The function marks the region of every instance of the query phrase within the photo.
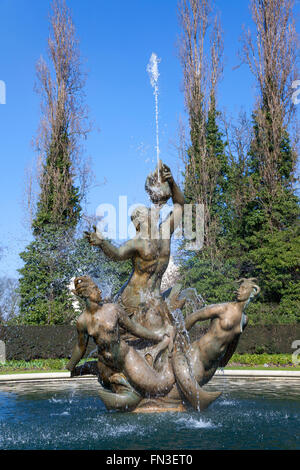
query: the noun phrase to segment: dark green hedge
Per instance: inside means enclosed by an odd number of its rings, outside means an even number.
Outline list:
[[[77,331],[75,326],[64,325],[62,326],[42,326],[21,325],[17,326],[0,326],[0,340],[4,341],[6,345],[6,360],[26,360],[56,358],[69,358],[76,343],[77,335]],[[87,357],[96,347],[94,341],[90,339],[86,355]]]
[[[6,356],[7,360],[25,360],[55,358],[66,358],[70,357],[76,341],[77,333],[75,326],[39,326],[21,325],[19,326],[0,326],[0,340],[4,341],[6,345]],[[253,354],[263,353],[274,354],[293,354],[292,343],[296,340],[300,340],[300,324],[294,325],[278,325],[256,326],[248,326],[242,335],[236,352],[240,354],[246,353]],[[205,330],[199,326],[195,326],[190,333],[192,341],[201,336]],[[96,346],[92,339],[90,339],[86,357],[89,356]],[[95,353],[91,356],[96,357]]]
[[[254,354],[260,353],[275,354],[291,354],[295,351],[292,348],[292,343],[297,340],[300,340],[300,323],[295,324],[254,326],[248,326],[242,335],[236,352],[241,354],[245,353]]]

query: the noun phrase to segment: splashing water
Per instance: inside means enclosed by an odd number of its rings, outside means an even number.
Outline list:
[[[173,310],[171,313],[176,325],[177,333],[175,341],[185,357],[187,366],[191,377],[197,384],[197,380],[194,373],[190,351],[191,347],[191,342],[189,334],[185,326],[185,322],[183,314],[180,309]],[[198,411],[200,411],[200,399],[199,392],[197,392]]]
[[[186,288],[180,293],[179,297],[179,301],[180,300],[184,298],[186,299],[186,304],[184,305],[190,305],[192,309],[192,311],[197,310],[207,305],[206,302],[203,297],[199,294],[195,288],[194,288],[188,287],[190,288]]]
[[[158,177],[158,181],[160,181],[159,160],[160,149],[159,148],[159,137],[158,114],[158,80],[159,76],[158,65],[160,60],[155,53],[152,53],[150,60],[147,66],[147,71],[149,75],[150,79],[151,86],[153,87],[153,91],[155,99],[155,110],[156,132],[156,151],[157,157]]]
[[[178,334],[178,338],[184,350],[190,347],[191,343],[188,331],[186,329],[184,317],[182,311],[179,309],[177,309],[170,312],[174,320],[177,330]]]

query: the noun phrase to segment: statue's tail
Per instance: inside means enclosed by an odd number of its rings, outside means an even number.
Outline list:
[[[124,393],[115,393],[100,387],[99,394],[101,399],[105,405],[107,409],[110,409],[122,411],[129,411],[135,408],[140,402],[142,398],[140,395],[132,391],[124,391]]]
[[[115,374],[110,378],[110,382],[118,388],[117,394],[100,386],[99,393],[101,399],[105,405],[107,409],[110,409],[122,411],[128,411],[132,410],[139,404],[142,399],[138,392],[133,389],[125,378],[123,378],[121,374]]]
[[[201,411],[205,409],[220,396],[223,392],[208,392],[204,390],[200,387],[193,374],[187,359],[184,353],[180,351],[175,351],[173,355],[172,361],[174,373],[176,378],[176,382],[184,396],[187,400],[196,410]]]
[[[171,389],[175,383],[175,379],[171,362],[167,355],[164,359],[163,365],[160,371],[156,370],[148,364],[145,359],[138,355],[136,353],[131,347],[126,356],[124,363],[124,372],[133,387],[137,390],[144,396],[151,396],[166,395]]]

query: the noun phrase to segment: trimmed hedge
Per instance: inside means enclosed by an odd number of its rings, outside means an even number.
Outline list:
[[[60,326],[43,326],[20,325],[16,326],[0,326],[0,340],[4,341],[6,346],[6,360],[24,360],[29,361],[35,359],[62,358],[66,358],[70,357],[77,340],[77,331],[75,326],[66,325]],[[86,355],[86,358],[96,347],[94,341],[90,339]]]
[[[0,326],[0,340],[4,341],[6,345],[6,360],[22,360],[67,358],[70,357],[76,342],[77,336],[76,327],[67,325],[61,326],[41,326],[20,325],[16,326]],[[241,337],[236,353],[241,354],[260,354],[264,353],[271,354],[291,354],[295,351],[292,348],[293,341],[300,340],[300,324],[293,325],[277,325],[255,326],[248,326],[245,330]],[[197,325],[190,331],[191,342],[198,338],[205,332],[204,328]],[[87,351],[86,356],[96,357],[96,352],[91,354],[96,347],[94,341],[90,339]]]

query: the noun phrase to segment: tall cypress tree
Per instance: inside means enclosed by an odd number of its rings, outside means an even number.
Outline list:
[[[214,96],[212,94],[210,107],[205,125],[205,149],[201,149],[196,153],[194,148],[190,147],[187,153],[194,152],[200,160],[202,157],[201,152],[205,154],[207,158],[206,163],[210,180],[211,193],[206,195],[209,206],[209,221],[206,225],[206,238],[203,248],[199,251],[184,257],[182,273],[185,285],[195,287],[208,302],[226,301],[234,289],[234,281],[238,275],[238,270],[233,262],[224,258],[225,240],[228,235],[228,228],[230,224],[228,218],[228,190],[230,169],[226,151],[226,143],[217,121],[219,114],[216,109]],[[185,176],[185,196],[188,202],[195,203],[197,198],[195,179],[191,180],[191,175],[187,172]],[[199,183],[202,191],[201,178],[199,174]],[[191,184],[194,192],[189,191]]]
[[[71,252],[74,251],[74,233],[81,214],[81,200],[83,195],[79,185],[75,183],[78,173],[79,140],[87,133],[85,109],[83,105],[83,93],[84,79],[81,71],[79,50],[71,15],[64,0],[54,0],[52,5],[51,32],[48,42],[49,66],[42,58],[37,65],[37,73],[42,101],[42,115],[40,131],[37,141],[37,146],[42,164],[39,182],[39,196],[32,225],[34,239],[20,256],[24,262],[24,266],[20,271],[20,320],[25,323],[43,324],[64,323],[70,321],[74,314],[68,288],[72,272]]]
[[[225,151],[226,144],[218,123],[219,113],[216,106],[216,90],[222,71],[222,59],[223,45],[221,29],[217,16],[214,21],[213,28],[211,18],[212,2],[205,0],[183,0],[179,5],[179,15],[182,29],[181,46],[181,59],[184,76],[184,89],[186,106],[189,118],[190,138],[190,144],[186,153],[184,179],[184,190],[186,202],[193,204],[203,204],[204,212],[204,245],[202,249],[194,253],[183,251],[182,261],[183,267],[182,273],[186,286],[195,286],[207,301],[226,300],[233,287],[232,279],[236,273],[231,274],[233,267],[225,263],[221,254],[221,249],[225,228],[228,224],[226,209],[228,177],[228,163]],[[210,53],[206,52],[210,42]],[[210,30],[210,41],[208,41],[208,34]]]
[[[37,206],[36,214],[32,224],[34,235],[38,235],[46,229],[53,227],[75,228],[80,218],[81,212],[81,208],[80,203],[81,197],[79,188],[75,186],[71,160],[69,140],[66,129],[59,133],[55,141],[50,146],[43,169],[43,174],[41,180],[41,191]]]
[[[246,34],[244,45],[245,59],[257,79],[258,91],[258,104],[254,113],[252,139],[248,154],[242,141],[238,142],[236,156],[230,155],[227,162],[225,157],[223,167],[225,171],[221,178],[221,184],[216,184],[214,203],[210,205],[210,219],[213,214],[217,215],[220,236],[215,239],[218,253],[213,264],[205,261],[205,257],[209,252],[206,247],[196,256],[187,259],[185,268],[187,284],[196,286],[209,302],[225,300],[233,286],[234,279],[246,276],[257,276],[262,287],[261,302],[251,306],[252,313],[259,313],[250,317],[256,321],[268,322],[288,322],[299,321],[300,304],[299,257],[300,250],[299,201],[295,192],[295,167],[297,156],[288,127],[295,110],[291,99],[292,83],[297,77],[297,36],[293,16],[293,0],[250,0],[254,22],[257,29],[253,43],[250,32]],[[197,154],[192,135],[188,158]],[[198,185],[198,179],[186,179],[188,191],[195,180]],[[268,314],[264,316],[260,315],[261,310]],[[209,138],[205,132],[205,141]]]
[[[276,156],[276,176],[273,180],[272,187],[268,185],[262,176],[262,169],[263,161],[261,154],[265,146],[260,144],[260,135],[257,122],[254,116],[254,135],[249,155],[250,173],[249,177],[255,189],[255,197],[249,201],[245,208],[242,223],[242,234],[245,250],[244,259],[249,261],[243,264],[251,275],[259,277],[263,290],[262,299],[269,304],[277,313],[277,322],[288,322],[299,321],[300,293],[299,270],[300,263],[299,250],[300,243],[299,210],[299,200],[295,192],[294,184],[295,180],[295,153],[291,146],[289,134],[286,129],[282,127],[279,150]],[[268,133],[270,151],[272,152],[272,132]],[[270,122],[266,112],[265,117],[265,131]],[[242,276],[247,272],[241,272]]]
[[[244,264],[246,271],[259,277],[262,288],[262,300],[269,303],[270,309],[277,312],[277,321],[299,321],[300,294],[299,271],[300,260],[299,255],[300,234],[299,229],[299,201],[295,192],[295,173],[297,154],[293,147],[292,140],[289,132],[291,119],[295,116],[295,108],[291,98],[292,83],[297,76],[298,39],[293,14],[294,0],[251,0],[251,9],[257,32],[254,43],[249,34],[245,39],[244,46],[245,58],[257,80],[258,90],[258,104],[253,116],[253,136],[249,153],[249,184],[252,188],[253,195],[244,209],[242,221],[242,233],[245,251],[244,257],[249,261]]]

